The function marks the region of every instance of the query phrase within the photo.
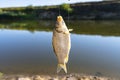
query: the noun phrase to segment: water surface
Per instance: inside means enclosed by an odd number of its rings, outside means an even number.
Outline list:
[[[0,71],[4,73],[10,73],[17,74],[15,73],[39,74],[55,74],[56,72],[57,65],[57,61],[52,48],[52,30],[54,25],[54,21],[27,21],[25,22],[18,22],[0,23]],[[99,72],[103,75],[108,76],[112,76],[119,77],[120,75],[120,48],[120,27],[119,23],[120,21],[71,21],[70,24],[69,28],[73,28],[74,30],[71,34],[71,41],[72,45],[70,53],[70,58],[68,64],[67,63],[68,69],[68,73],[78,73],[95,74]]]

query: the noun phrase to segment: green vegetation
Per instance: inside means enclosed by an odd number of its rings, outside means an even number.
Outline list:
[[[70,6],[70,4],[67,4],[65,3],[63,4],[59,7],[62,7],[60,8],[68,12],[72,12],[73,10]]]
[[[1,8],[0,11],[1,14],[3,12]]]
[[[0,72],[0,78],[4,75],[2,74],[4,73]]]
[[[73,29],[72,33],[79,34],[97,35],[110,36],[120,36],[120,21],[82,21],[76,20],[78,21],[70,21],[69,24],[68,28],[71,29]],[[3,29],[4,31],[4,29],[19,30],[27,30],[31,32],[38,31],[52,31],[55,23],[53,22],[55,21],[42,21],[44,20],[40,21],[32,20],[29,21],[25,20],[27,21],[22,21],[4,22],[2,23],[1,21],[0,26],[1,31]],[[66,20],[65,22],[67,22]]]
[[[55,22],[47,21],[39,21],[33,20],[27,21],[29,20],[24,20],[22,21],[15,21],[17,22],[13,21],[14,22],[9,21],[4,23],[5,22],[1,22],[0,25],[0,29],[6,29],[19,30],[29,30],[31,32],[37,31],[41,31],[46,30],[47,31],[51,31],[53,27],[50,27],[54,25],[52,24]]]
[[[68,4],[61,4],[60,6],[61,14],[64,18],[64,19],[68,19],[67,16],[68,18],[68,13],[70,13],[69,16],[70,14],[69,18],[72,20],[107,20],[120,19],[120,14],[119,16],[120,10],[120,5],[119,1],[103,1],[101,2],[92,2],[84,3]],[[52,20],[50,19],[54,20],[57,18],[55,17],[59,15],[59,8],[58,6],[60,5],[53,6],[35,6],[29,5],[25,7],[8,8],[1,8],[0,11],[0,20],[34,20],[32,19],[36,20],[43,19],[41,20],[47,19]]]

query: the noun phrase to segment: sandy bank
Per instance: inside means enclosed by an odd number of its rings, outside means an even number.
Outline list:
[[[4,75],[0,77],[0,80],[120,80],[118,79],[106,77],[104,77],[102,76],[103,77],[97,76],[87,75],[81,74],[69,74],[65,75]]]

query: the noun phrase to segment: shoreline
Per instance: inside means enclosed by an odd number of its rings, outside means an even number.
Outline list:
[[[20,74],[15,74],[17,75],[13,74],[5,74],[0,77],[0,80],[118,80],[120,79],[113,78],[102,76],[87,75],[85,74],[72,73],[70,74],[65,74],[67,75],[63,74],[60,74],[56,75],[58,74],[54,75],[34,75]]]
[[[62,6],[60,7],[61,13],[60,13],[63,17],[63,18],[67,20],[68,18],[68,12],[69,14],[69,19],[72,20],[120,20],[120,2],[118,1],[100,1],[98,2],[88,2],[80,3],[82,2],[77,3],[67,4],[56,5],[46,6],[33,6],[17,7],[1,8],[0,9],[1,13],[0,11],[0,20],[26,20],[24,19],[29,20],[34,20],[32,19],[37,20],[55,20],[57,15],[59,15],[59,11],[57,10],[59,10],[58,6]],[[67,10],[65,6],[69,6],[67,8]]]

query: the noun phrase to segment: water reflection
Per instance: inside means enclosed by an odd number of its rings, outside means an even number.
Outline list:
[[[82,72],[82,68],[84,71],[84,69],[92,72],[92,71],[96,72],[94,71],[99,71],[107,74],[107,73],[111,74],[116,73],[116,74],[120,73],[119,69],[120,67],[119,63],[120,57],[119,59],[120,55],[120,49],[119,51],[120,43],[120,37],[105,37],[99,36],[83,35],[79,35],[73,34],[72,37],[72,43],[71,58],[69,59],[73,60],[73,64],[70,66],[75,65],[77,65],[76,69],[81,69]]]
[[[69,26],[67,27],[72,28],[74,29],[72,33],[81,34],[85,34],[96,35],[111,36],[120,36],[120,21],[70,21],[69,24]],[[28,30],[32,32],[37,31],[52,31],[53,28],[55,24],[55,21],[20,21],[16,22],[1,22],[0,24],[0,28],[3,29],[8,29],[23,30]],[[66,24],[68,24],[67,22]]]
[[[37,72],[44,73],[48,71],[45,69],[49,69],[52,68],[53,71],[52,65],[56,66],[57,65],[54,65],[55,60],[54,59],[52,52],[51,43],[51,33],[41,32],[34,32],[34,34],[27,31],[8,30],[3,30],[5,31],[0,32],[0,45],[0,70],[4,72],[11,73],[11,72],[16,73],[14,72],[27,73],[27,72],[34,73],[34,72],[37,73]],[[43,66],[45,68],[43,69]],[[42,71],[44,70],[45,70],[46,71]],[[49,64],[53,64],[51,65]]]
[[[1,23],[0,28],[1,26],[0,33],[0,71],[4,73],[25,73],[34,74],[38,73],[43,74],[55,74],[57,61],[55,56],[53,53],[51,42],[52,32],[51,32],[54,25],[54,22],[50,22],[49,24],[45,22],[44,23],[34,22],[25,23],[25,24],[21,26],[17,25],[24,22],[16,22],[17,26],[13,26],[12,23]],[[68,72],[70,73],[79,72],[77,73],[81,73],[96,74],[94,73],[99,72],[105,75],[110,75],[119,77],[120,69],[120,63],[119,65],[120,57],[120,48],[120,32],[118,21],[113,22],[103,22],[105,21],[100,22],[88,21],[89,22],[79,21],[75,21],[75,22],[71,22],[71,24],[76,22],[76,24],[74,24],[68,27],[75,29],[74,30],[71,35],[72,46],[70,54],[70,59],[68,65]]]

